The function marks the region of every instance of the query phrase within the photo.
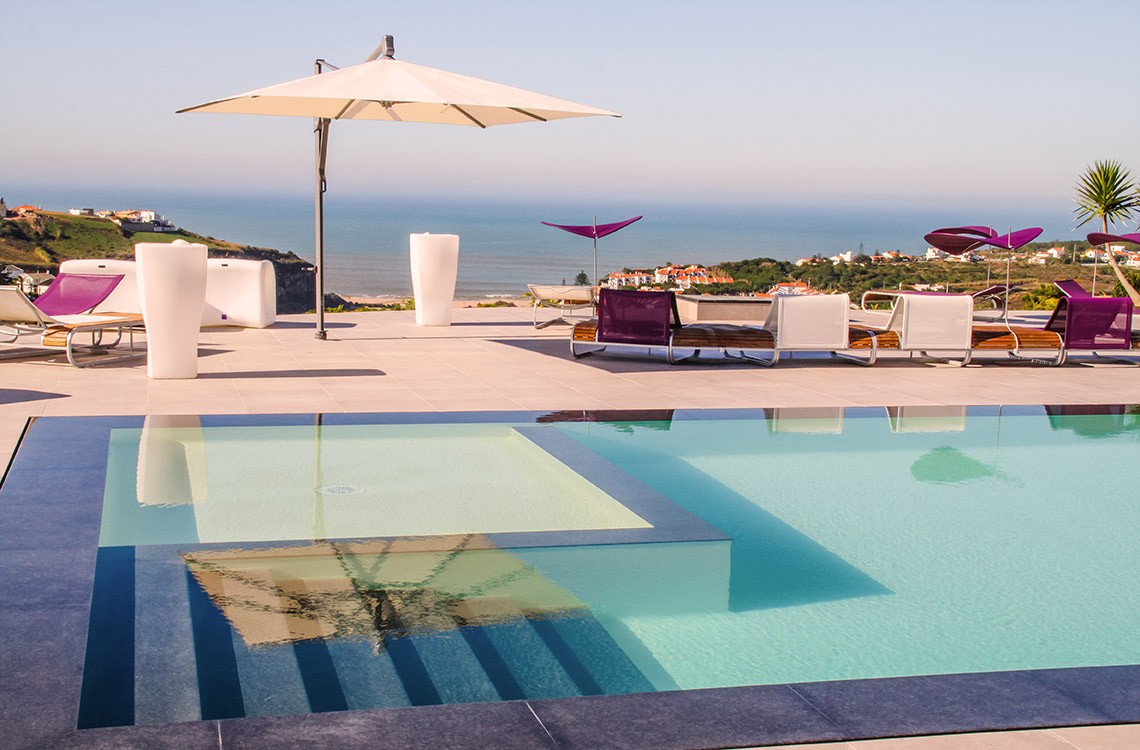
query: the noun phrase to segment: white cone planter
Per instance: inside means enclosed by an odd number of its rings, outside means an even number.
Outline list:
[[[459,235],[422,233],[410,235],[410,257],[416,324],[428,326],[450,326],[458,265]]]
[[[140,243],[135,245],[139,301],[147,333],[147,375],[153,379],[195,378],[197,374],[197,345],[205,298],[207,249],[205,245],[188,243],[180,240],[171,243]]]

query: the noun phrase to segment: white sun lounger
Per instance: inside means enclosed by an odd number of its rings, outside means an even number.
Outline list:
[[[596,301],[593,287],[582,286],[541,285],[527,284],[533,298],[534,326],[538,330],[557,322],[574,323],[567,315],[570,311],[584,309],[593,309]],[[540,323],[537,318],[539,307],[553,308],[559,310],[560,316]]]
[[[134,351],[134,332],[143,329],[144,325],[141,315],[114,313],[91,313],[51,316],[44,313],[29,300],[18,287],[0,285],[0,343],[17,345],[0,355],[0,359],[31,356],[27,349],[39,349],[38,355],[64,350],[70,364],[77,367],[114,362],[144,356],[146,351]],[[119,356],[80,362],[76,358],[77,350],[90,354],[101,354],[115,347],[122,341],[125,332],[129,342],[128,352]],[[28,344],[18,341],[20,336],[37,336],[41,337],[37,344]],[[113,331],[114,339],[104,340]]]

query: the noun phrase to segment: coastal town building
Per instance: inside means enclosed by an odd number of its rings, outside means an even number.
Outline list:
[[[618,289],[630,287],[639,288],[657,285],[683,291],[690,289],[695,285],[718,283],[731,283],[735,280],[731,277],[712,274],[705,267],[693,264],[684,267],[669,265],[649,271],[644,269],[610,273],[605,280],[605,286],[612,289]]]
[[[25,273],[19,274],[16,278],[17,283],[20,288],[26,295],[33,296],[37,296],[43,293],[55,278],[54,274],[48,273]]]
[[[768,295],[775,296],[818,295],[823,293],[822,291],[811,287],[808,283],[800,281],[790,281],[786,282],[780,282],[776,284],[768,290]]]
[[[114,212],[112,221],[125,231],[134,232],[175,232],[176,228],[172,222],[152,210],[144,210],[132,209]]]

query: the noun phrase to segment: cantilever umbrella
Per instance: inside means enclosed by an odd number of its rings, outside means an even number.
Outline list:
[[[950,254],[959,255],[986,245],[1005,249],[1010,252],[1007,256],[1007,266],[1004,317],[1008,322],[1009,298],[1012,252],[1037,238],[1042,232],[1043,228],[1028,228],[1010,232],[1005,235],[997,236],[995,231],[989,227],[969,226],[939,229],[923,237],[932,246]]]
[[[621,116],[617,113],[442,70],[395,60],[391,36],[385,36],[381,45],[361,64],[339,69],[322,59],[315,60],[315,75],[262,88],[177,111],[297,116],[315,118],[316,158],[316,282],[317,338],[325,339],[323,272],[323,199],[329,125],[332,120],[354,119],[447,124],[479,127],[589,116]]]
[[[559,229],[581,236],[593,238],[593,275],[591,283],[595,285],[599,283],[597,276],[597,239],[612,234],[644,217],[640,215],[623,221],[598,225],[595,215],[592,225],[561,225],[543,221],[542,224]]]

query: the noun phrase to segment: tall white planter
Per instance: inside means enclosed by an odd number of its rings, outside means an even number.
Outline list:
[[[197,344],[205,297],[207,258],[207,246],[177,240],[172,243],[140,243],[135,245],[139,302],[147,333],[147,375],[153,379],[195,378],[197,374]]]
[[[438,326],[450,326],[458,265],[459,235],[422,233],[410,235],[410,257],[416,321],[417,325]]]

